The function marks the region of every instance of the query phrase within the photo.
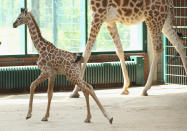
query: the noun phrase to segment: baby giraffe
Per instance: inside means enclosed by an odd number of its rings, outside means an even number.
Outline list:
[[[86,123],[90,122],[91,117],[89,101],[89,95],[91,95],[104,115],[109,121],[112,125],[113,118],[108,115],[103,107],[99,101],[94,91],[92,86],[83,80],[81,78],[81,73],[80,69],[81,67],[81,63],[83,60],[82,56],[74,55],[73,53],[56,48],[53,44],[43,38],[40,31],[39,27],[36,22],[31,12],[29,12],[25,9],[22,8],[20,14],[14,23],[13,26],[15,28],[23,24],[25,24],[28,26],[30,34],[31,37],[35,47],[39,54],[38,62],[37,63],[38,67],[41,71],[41,73],[38,78],[34,81],[32,83],[30,87],[30,97],[28,115],[27,113],[26,119],[27,119],[31,118],[32,112],[32,107],[34,92],[37,85],[44,81],[48,79],[48,101],[47,110],[45,115],[42,120],[43,121],[48,121],[49,115],[50,105],[53,94],[53,90],[54,86],[55,78],[57,74],[62,74],[66,76],[67,80],[71,81],[74,84],[78,85],[81,89],[82,90],[86,100],[87,108],[87,116],[85,120]]]

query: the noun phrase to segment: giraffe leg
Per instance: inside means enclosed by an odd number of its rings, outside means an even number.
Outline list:
[[[34,81],[32,83],[30,87],[30,97],[29,104],[29,108],[26,118],[27,119],[31,118],[32,114],[32,106],[34,94],[35,89],[37,85],[44,81],[48,78],[48,75],[45,73],[41,73],[39,77]]]
[[[91,54],[91,51],[93,47],[96,40],[96,38],[99,32],[102,25],[103,21],[102,19],[99,19],[96,23],[94,19],[97,18],[93,16],[92,25],[91,23],[91,28],[88,40],[86,46],[86,48],[83,54],[84,62],[81,67],[81,76],[82,80],[84,78],[84,74],[86,67],[86,65],[88,61]],[[79,97],[78,91],[81,89],[76,85],[71,95],[70,96],[71,98],[75,98]]]
[[[70,98],[79,98],[79,96],[80,96],[78,92],[80,89],[76,84],[73,90],[72,94],[70,94]]]
[[[124,80],[124,85],[123,89],[122,94],[129,94],[129,91],[127,90],[130,85],[130,82],[127,70],[125,63],[124,54],[123,48],[121,43],[119,34],[118,33],[117,27],[115,22],[111,23],[107,23],[107,28],[110,33],[111,36],[114,42],[117,54],[120,60],[122,68]]]
[[[94,91],[92,86],[84,81],[82,79],[81,83],[80,81],[78,85],[81,89],[81,90],[85,91],[84,90],[88,92],[92,97],[93,98],[100,109],[105,117],[109,120],[110,124],[112,124],[113,118],[114,117],[109,117],[109,116],[103,107],[96,95]],[[88,107],[87,110],[89,109]]]
[[[160,56],[161,58],[162,52],[158,52],[160,53],[154,53],[153,60],[151,66],[151,67],[148,78],[147,82],[143,91],[142,96],[148,96],[148,95],[147,91],[151,88],[153,76],[155,71],[156,66],[157,68],[157,63],[158,63]]]
[[[165,21],[155,21],[152,15],[148,16],[146,16],[146,21],[145,21],[148,28],[148,30],[150,34],[153,47],[153,52],[154,54],[153,59],[150,70],[147,82],[143,91],[142,96],[146,96],[148,95],[147,91],[151,88],[153,76],[158,62],[161,57],[163,49],[162,38],[162,29],[164,24],[163,22]]]
[[[180,55],[181,59],[183,63],[184,68],[187,75],[187,66],[186,53],[186,49],[184,47],[184,41],[178,36],[176,31],[172,28],[172,23],[170,22],[172,22],[171,18],[173,17],[168,17],[165,23],[162,32],[163,30],[163,32],[166,36],[176,49],[177,51]]]
[[[48,79],[48,101],[47,110],[45,115],[42,119],[42,121],[48,121],[49,116],[50,106],[53,94],[53,91],[55,79],[56,75],[52,76]]]
[[[90,110],[89,99],[89,95],[88,91],[84,90],[86,91],[83,91],[86,101],[87,107],[87,118],[85,120],[86,123],[90,123],[91,115]]]

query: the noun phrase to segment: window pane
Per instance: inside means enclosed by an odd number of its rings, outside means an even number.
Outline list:
[[[56,13],[57,11],[57,27],[58,33],[57,31],[58,37],[57,39],[58,43],[57,47],[73,52],[77,52],[81,51],[81,47],[80,49],[81,43],[81,36],[80,29],[81,25],[79,25],[84,23],[80,23],[80,0],[58,0],[58,1],[56,4],[57,8]]]
[[[13,28],[13,23],[16,19],[20,13],[20,8],[23,4],[23,0],[0,0],[0,42],[2,43],[0,46],[0,55],[11,55],[24,54],[24,26],[16,27],[18,28]]]
[[[28,5],[29,10],[32,10],[32,14],[33,14],[41,30],[43,37],[51,42],[57,46],[55,47],[73,52],[77,52],[81,50],[80,47],[81,43],[80,22],[80,0],[38,0],[40,1],[29,0]],[[28,35],[28,53],[36,53],[36,52],[30,38],[30,35]]]
[[[143,50],[143,39],[142,28],[142,24],[131,26],[127,26],[117,23],[118,30],[120,37],[120,38],[123,48],[124,51],[139,51]],[[106,26],[105,22],[102,26],[100,31],[97,37],[96,42],[94,46],[93,51],[99,52],[108,51],[115,51],[115,48],[114,43],[106,27]],[[89,36],[91,25],[91,12],[89,6],[88,7],[88,34]]]

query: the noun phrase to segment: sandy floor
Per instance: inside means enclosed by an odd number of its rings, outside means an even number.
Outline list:
[[[120,89],[96,90],[96,93],[107,112],[114,117],[114,121],[112,125],[110,125],[107,119],[105,119],[93,99],[90,99],[91,101],[92,122],[89,124],[84,122],[86,115],[86,107],[85,100],[82,93],[79,99],[73,99],[69,98],[70,92],[63,92],[55,93],[52,101],[51,110],[51,115],[48,122],[42,122],[41,120],[46,111],[47,99],[46,93],[35,94],[35,97],[33,109],[33,115],[31,119],[25,120],[26,112],[27,114],[29,94],[9,95],[0,95],[0,131],[187,131],[187,87],[181,86],[173,85],[171,86],[154,86],[150,92],[149,91],[150,96],[146,97],[138,96],[141,94],[142,88],[130,88],[129,90],[131,94],[127,96],[120,95]]]

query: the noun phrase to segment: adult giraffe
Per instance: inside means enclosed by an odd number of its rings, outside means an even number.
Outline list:
[[[122,68],[124,79],[124,85],[123,89],[122,94],[128,94],[128,89],[130,82],[125,64],[124,55],[120,39],[116,25],[116,22],[126,25],[132,25],[140,23],[144,21],[146,22],[147,27],[150,34],[153,47],[154,56],[147,82],[144,89],[142,93],[143,96],[148,96],[147,91],[151,88],[154,70],[155,70],[157,63],[161,55],[163,50],[162,37],[162,31],[172,44],[173,44],[180,55],[186,72],[187,73],[186,51],[183,45],[184,41],[179,38],[176,32],[172,27],[173,15],[173,1],[171,0],[90,0],[90,7],[92,11],[92,18],[91,29],[89,37],[87,43],[85,51],[83,54],[84,59],[84,63],[82,66],[82,78],[84,77],[85,67],[86,69],[86,64],[91,54],[91,51],[93,47],[101,27],[104,22],[107,24],[107,28],[114,42],[117,54],[120,60]],[[73,93],[70,97],[79,97],[78,90],[79,90],[78,86],[75,86]]]

